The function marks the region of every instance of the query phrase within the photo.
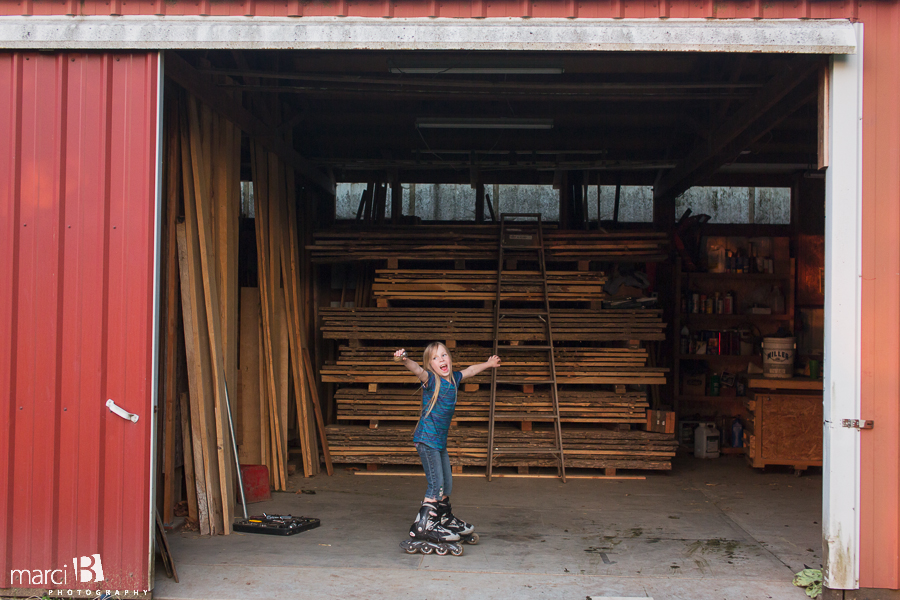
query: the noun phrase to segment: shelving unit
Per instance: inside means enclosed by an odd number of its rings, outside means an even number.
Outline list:
[[[758,345],[754,343],[751,355],[719,354],[684,354],[681,347],[681,330],[686,325],[693,336],[697,331],[731,331],[755,328],[762,337],[774,334],[782,327],[791,333],[794,329],[794,262],[788,255],[776,255],[774,261],[775,274],[683,272],[679,262],[675,267],[675,295],[676,309],[673,316],[673,352],[674,407],[677,414],[682,415],[687,407],[714,416],[733,416],[744,413],[743,398],[731,395],[709,396],[709,374],[727,370],[735,374],[745,372],[750,362],[762,368],[762,359]],[[681,306],[681,297],[695,293],[735,292],[734,314],[711,314],[684,312]],[[774,286],[780,286],[784,300],[784,314],[746,314],[755,299],[761,299]],[[705,363],[707,368],[706,388],[703,393],[684,393],[685,366],[689,363]],[[786,244],[777,245],[786,254]]]

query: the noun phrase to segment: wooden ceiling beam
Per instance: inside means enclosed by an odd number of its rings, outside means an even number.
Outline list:
[[[714,171],[720,166],[731,160],[735,142],[749,145],[798,108],[805,100],[806,94],[791,94],[818,69],[819,57],[802,57],[785,65],[784,69],[764,86],[756,95],[714,128],[712,136],[696,145],[679,164],[676,168],[662,177],[654,190],[654,199],[660,201],[666,198],[672,199],[688,189],[704,176]],[[787,97],[789,102],[783,102]]]
[[[166,54],[165,72],[166,76],[230,121],[269,150],[278,156],[289,167],[327,193],[333,195],[335,191],[333,179],[321,171],[286,142],[281,139],[271,128],[249,111],[225,94],[206,76],[202,74],[176,53],[170,52]]]

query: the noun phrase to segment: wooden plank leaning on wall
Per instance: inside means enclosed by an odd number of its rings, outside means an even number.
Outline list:
[[[319,468],[316,426],[319,430],[318,441],[326,444],[320,406],[311,369],[304,368],[303,356],[308,350],[306,331],[308,327],[301,274],[301,241],[296,209],[295,184],[292,171],[286,168],[276,156],[255,143],[251,146],[263,338],[264,373],[268,395],[279,400],[268,403],[272,431],[286,431],[288,426],[283,417],[285,412],[274,413],[272,409],[285,406],[275,384],[275,371],[270,362],[278,357],[272,325],[276,320],[277,303],[284,302],[294,400],[296,404],[297,427],[301,448],[303,474],[308,477],[317,473]],[[285,485],[287,456],[286,438],[273,434],[273,462],[275,486]],[[327,447],[323,447],[328,473],[333,472]]]
[[[175,429],[180,420],[184,434],[185,472],[189,519],[205,534],[230,533],[235,510],[236,471],[226,399],[227,390],[241,464],[266,464],[275,490],[287,489],[289,415],[296,414],[296,432],[301,446],[303,474],[308,477],[319,471],[316,425],[323,441],[324,426],[315,385],[315,375],[310,367],[306,333],[310,328],[308,305],[309,274],[304,247],[312,235],[307,222],[301,230],[297,212],[293,172],[271,154],[252,146],[258,255],[259,288],[238,288],[238,253],[241,131],[183,92],[173,93],[167,109],[166,163],[170,266],[166,286],[167,325],[166,334],[166,410],[163,415],[163,505],[174,505],[175,457]],[[178,381],[174,363],[178,360],[177,309],[181,308],[188,381]],[[179,393],[188,390],[181,419]],[[323,448],[328,472],[332,472],[329,453]],[[290,401],[296,401],[296,411],[288,411]]]

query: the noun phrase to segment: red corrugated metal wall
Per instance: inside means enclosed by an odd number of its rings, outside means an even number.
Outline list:
[[[477,18],[481,17],[684,18],[846,18],[865,22],[863,194],[863,251],[862,418],[877,420],[875,430],[863,432],[862,458],[860,558],[862,587],[900,588],[900,291],[900,110],[897,103],[900,92],[900,5],[897,0],[671,0],[563,0],[544,2],[529,0],[311,0],[170,1],[164,0],[0,0],[0,15],[108,15],[112,14],[183,15],[430,17]],[[11,335],[49,335],[34,350],[57,357],[53,364],[67,365],[59,360],[68,350],[58,344],[61,323],[68,325],[69,311],[98,311],[97,307],[72,308],[59,297],[64,281],[47,281],[23,270],[46,264],[64,264],[69,247],[42,246],[23,259],[23,240],[34,245],[35,239],[20,237],[9,216],[4,221],[4,255],[0,259],[20,288],[24,282],[39,292],[44,308],[3,304],[2,343]],[[45,437],[47,448],[22,449],[42,466],[50,460],[48,452],[67,455],[60,447],[103,455],[96,445],[77,436],[70,446],[61,446],[64,419],[16,421],[12,404],[8,407],[16,436],[24,426],[54,433]],[[28,122],[30,108],[4,92],[0,109],[7,140],[12,140],[16,122],[22,125],[19,144],[37,136],[36,124]],[[65,96],[55,78],[73,75],[55,57],[42,57],[39,62],[48,70],[45,89],[32,91],[50,110],[38,112],[49,119]],[[40,149],[41,167],[58,194],[67,187],[71,159],[65,150]],[[28,491],[41,515],[68,509],[58,495],[37,496],[59,488],[41,487]],[[35,70],[36,65],[20,67],[12,56],[3,58],[3,82]],[[65,377],[77,376],[60,368],[32,381],[60,390]],[[89,345],[80,333],[78,343],[89,356],[114,356],[120,346]],[[98,465],[91,481],[92,489],[110,489],[122,481],[108,478]],[[106,264],[93,255],[79,266],[88,277],[107,282],[88,265]],[[82,372],[80,386],[83,391],[98,386],[99,374]],[[18,495],[13,491],[0,507],[4,520],[19,509],[11,502]],[[0,383],[15,391],[21,385],[14,376],[0,371]],[[35,545],[71,545],[68,537],[55,541],[47,532]],[[80,323],[100,327],[101,316],[94,312]],[[10,481],[7,466],[0,464],[1,481]],[[21,290],[11,299],[0,293],[0,302],[22,298]],[[107,122],[119,119],[118,110],[106,115]],[[72,530],[73,541],[89,534]],[[3,449],[15,442],[0,436]],[[14,306],[19,311],[15,321],[8,317]],[[22,111],[23,120],[15,120],[12,110]],[[9,549],[1,548],[0,556],[9,560]],[[70,473],[81,462],[71,458]],[[97,525],[83,525],[85,531],[95,530]],[[31,145],[48,142],[42,136]],[[10,89],[22,91],[18,82]],[[89,507],[91,500],[77,500]]]
[[[0,448],[0,587],[79,588],[145,590],[148,586],[152,398],[151,393],[158,53],[11,53],[0,53],[0,354],[0,409],[3,415]],[[11,579],[11,569],[62,569],[67,585],[24,585]],[[100,554],[105,582],[76,585],[73,558]],[[136,424],[113,415],[105,405],[108,398],[141,417]]]
[[[860,587],[900,589],[900,103],[900,70],[897,60],[900,55],[900,7],[897,2],[864,3],[859,13],[865,29],[863,80],[863,239],[861,418],[876,420],[874,429],[861,432]]]
[[[486,17],[639,18],[673,17],[680,18],[856,18],[858,4],[852,0],[661,0],[553,0],[545,1],[523,0],[315,0],[242,0],[232,1],[210,0],[55,0],[0,0],[0,15],[189,15],[312,16],[409,17],[481,18]]]

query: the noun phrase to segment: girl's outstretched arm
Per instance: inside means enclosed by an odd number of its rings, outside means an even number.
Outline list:
[[[405,349],[398,349],[394,354],[395,360],[400,360],[404,365],[408,369],[424,384],[428,381],[428,373],[414,361],[407,356]]]
[[[477,375],[488,368],[496,368],[500,366],[501,362],[500,356],[492,355],[486,362],[470,366],[462,370],[462,376],[461,381]]]

